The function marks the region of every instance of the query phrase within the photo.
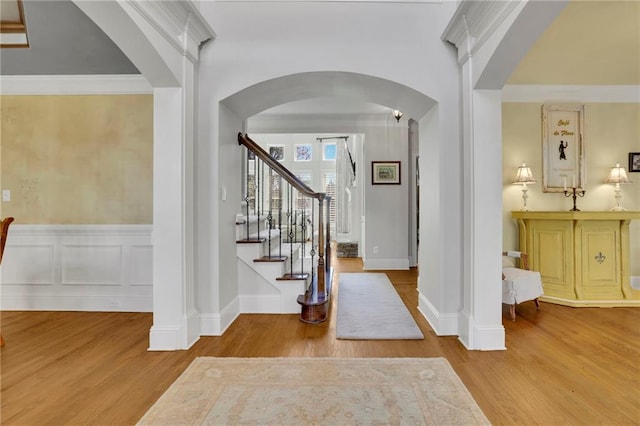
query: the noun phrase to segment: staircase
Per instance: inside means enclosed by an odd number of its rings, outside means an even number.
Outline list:
[[[309,255],[307,248],[310,244],[296,243],[289,243],[283,240],[281,229],[269,229],[266,217],[245,216],[237,218],[236,226],[236,246],[239,265],[239,276],[242,312],[263,313],[299,313],[301,308],[297,301],[297,297],[305,292],[310,283],[310,279],[313,274],[313,268],[318,264]],[[247,222],[251,233],[247,233]]]
[[[300,313],[300,320],[306,323],[319,323],[327,320],[331,289],[332,269],[328,261],[330,257],[330,245],[329,222],[330,198],[323,193],[316,193],[247,136],[239,133],[238,143],[246,147],[245,165],[243,213],[236,218],[236,234],[241,312],[270,313]]]

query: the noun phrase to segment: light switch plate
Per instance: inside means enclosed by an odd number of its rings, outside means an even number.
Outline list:
[[[11,199],[11,191],[7,189],[3,190],[2,191],[2,201],[5,202],[9,202]]]

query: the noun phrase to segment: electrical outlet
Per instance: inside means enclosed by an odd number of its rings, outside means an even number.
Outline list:
[[[5,202],[9,202],[11,199],[11,191],[7,189],[3,190],[2,191],[2,201]]]
[[[377,254],[379,250],[378,246],[373,246],[373,253],[376,254]]]

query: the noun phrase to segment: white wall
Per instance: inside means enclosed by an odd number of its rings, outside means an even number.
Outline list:
[[[409,214],[409,193],[411,189],[409,180],[408,123],[404,117],[399,123],[389,114],[382,116],[377,115],[342,118],[334,117],[329,121],[319,116],[314,118],[296,119],[290,116],[277,119],[258,116],[249,121],[249,129],[262,132],[268,129],[283,129],[294,127],[298,132],[303,125],[308,131],[321,132],[323,128],[332,133],[343,130],[347,133],[356,132],[364,135],[363,158],[357,161],[358,191],[362,193],[364,202],[362,215],[357,205],[360,199],[354,200],[353,232],[359,235],[360,215],[365,219],[364,236],[360,236],[367,244],[359,246],[360,255],[363,259],[365,269],[406,269],[410,266],[408,253],[410,229],[406,219]],[[371,161],[401,161],[401,185],[371,185]],[[311,134],[312,139],[325,134]],[[303,167],[294,163],[293,167]]]
[[[301,3],[259,2],[208,2],[200,4],[201,11],[219,36],[214,42],[207,44],[201,52],[200,74],[200,151],[210,155],[198,159],[198,177],[209,180],[198,189],[199,197],[209,200],[199,213],[199,223],[216,250],[210,249],[200,240],[199,246],[205,249],[199,256],[202,269],[207,258],[212,257],[211,266],[202,276],[210,276],[211,293],[220,293],[219,309],[223,310],[233,303],[233,282],[224,282],[236,274],[230,270],[233,266],[222,262],[222,249],[233,247],[234,240],[222,234],[223,224],[236,215],[226,207],[231,202],[236,210],[240,199],[220,202],[217,193],[225,180],[239,179],[240,163],[231,151],[236,138],[218,113],[220,102],[239,119],[246,119],[268,108],[291,101],[322,96],[367,101],[401,109],[405,114],[400,128],[394,121],[364,136],[367,142],[380,143],[366,148],[363,173],[370,175],[370,160],[393,160],[408,161],[406,119],[413,118],[418,120],[439,101],[442,105],[439,126],[444,125],[446,129],[434,144],[449,144],[444,153],[455,156],[458,148],[458,85],[455,52],[440,36],[456,5],[447,4],[414,4],[305,2]],[[370,266],[399,265],[408,266],[407,190],[405,184],[399,187],[390,186],[375,188],[375,197],[368,197],[365,214],[368,220],[375,211],[373,223],[366,223],[367,229],[390,229],[390,234],[378,239],[366,230],[365,260],[375,260],[371,247],[378,246],[378,261]],[[433,207],[442,210],[454,233],[460,232],[459,179],[447,181],[445,200]],[[458,265],[462,249],[460,239],[449,239],[442,235],[440,240],[424,238],[423,245],[441,246],[439,261]],[[448,307],[459,307],[458,291],[445,292]],[[460,172],[460,163],[454,161],[447,165],[446,174],[456,177]],[[351,124],[346,130],[341,122],[332,120],[336,124],[330,132],[360,131]],[[452,289],[460,288],[460,275],[456,274],[445,283]],[[441,186],[424,188],[435,193],[434,198],[441,199]],[[403,182],[407,182],[407,168],[403,167]],[[218,147],[229,145],[225,156]],[[294,125],[290,132],[305,132]],[[388,221],[397,214],[398,220]]]

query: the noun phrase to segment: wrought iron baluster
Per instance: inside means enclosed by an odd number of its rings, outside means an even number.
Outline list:
[[[278,184],[280,196],[281,197],[278,210],[278,256],[282,259],[282,217],[283,197],[284,195],[282,185],[282,177],[278,174]]]
[[[311,282],[313,282],[315,275],[315,270],[316,268],[312,266],[315,265],[315,256],[316,252],[315,240],[314,233],[315,235],[315,222],[313,219],[315,216],[315,212],[316,204],[312,199],[311,205],[312,209],[311,210],[311,219],[312,217],[311,224],[311,248],[310,250],[312,270],[312,278]]]
[[[246,162],[246,173],[245,180],[246,178],[245,187],[245,195],[244,200],[246,204],[246,208],[245,211],[246,215],[245,220],[246,238],[249,239],[250,227],[250,209],[249,202],[250,198],[249,195],[250,165],[250,159],[249,159],[251,150],[247,149]]]
[[[289,265],[290,273],[293,274],[294,260],[293,256],[294,250],[294,245],[299,243],[298,242],[296,237],[298,232],[297,228],[298,226],[298,215],[299,213],[297,209],[293,200],[295,199],[294,194],[296,193],[294,188],[291,186],[290,196],[291,200],[291,207],[293,212],[292,217],[293,218],[292,223],[292,235],[290,243],[290,260]]]
[[[273,188],[273,169],[269,167],[269,197],[268,201],[269,203],[267,216],[268,236],[267,247],[268,245],[268,258],[271,258],[272,247],[271,244],[271,240],[273,225],[273,218],[272,209],[274,197],[273,198],[274,193]]]

